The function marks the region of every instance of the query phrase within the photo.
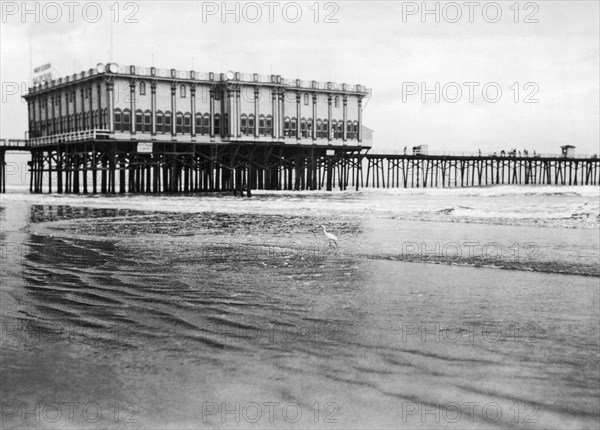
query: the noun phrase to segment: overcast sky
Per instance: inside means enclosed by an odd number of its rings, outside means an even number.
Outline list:
[[[215,72],[232,70],[249,73],[279,74],[285,77],[362,84],[373,90],[365,109],[364,124],[374,130],[374,147],[392,149],[428,143],[431,151],[476,151],[491,152],[514,147],[540,153],[557,153],[560,145],[574,144],[578,153],[598,153],[600,112],[599,7],[598,1],[562,1],[520,2],[516,9],[513,2],[481,2],[472,10],[463,3],[427,2],[429,9],[440,8],[439,23],[434,14],[421,15],[421,2],[306,2],[238,3],[239,23],[234,12],[222,17],[222,2],[122,2],[117,17],[109,8],[114,2],[100,2],[100,17],[94,4],[79,2],[70,21],[68,4],[56,2],[52,7],[40,2],[38,24],[34,13],[23,17],[20,2],[2,2],[1,49],[1,77],[3,93],[0,137],[23,137],[27,118],[26,106],[12,91],[12,82],[28,82],[31,68],[50,62],[58,78],[110,61],[111,29],[113,41],[112,58],[116,63]],[[420,84],[433,91],[439,82],[439,104],[430,93],[423,103]],[[236,2],[229,2],[227,8],[235,10]],[[62,15],[57,18],[56,4]],[[481,92],[487,83],[487,95]],[[87,16],[81,15],[85,5]]]

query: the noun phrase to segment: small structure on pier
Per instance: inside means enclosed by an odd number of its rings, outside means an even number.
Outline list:
[[[575,156],[575,146],[569,145],[563,145],[565,146],[561,146],[561,152],[563,157],[566,158],[574,158]]]
[[[420,155],[427,155],[428,153],[428,145],[423,144],[421,145],[415,146],[411,149],[413,150],[413,155],[417,156]]]

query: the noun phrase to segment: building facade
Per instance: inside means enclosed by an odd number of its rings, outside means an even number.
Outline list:
[[[86,138],[105,138],[119,141],[203,143],[270,143],[339,146],[364,146],[362,113],[365,98],[371,94],[364,86],[285,79],[278,75],[246,74],[231,72],[221,74],[126,66],[110,63],[70,76],[32,87],[25,97],[28,103],[30,143],[35,146],[71,141]]]

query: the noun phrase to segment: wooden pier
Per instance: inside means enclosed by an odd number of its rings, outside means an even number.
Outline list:
[[[568,158],[560,156],[551,157],[547,156],[522,157],[514,156],[477,156],[423,155],[368,154],[364,156],[367,163],[366,181],[365,186],[388,188],[439,187],[466,187],[504,184],[519,185],[598,185],[600,160],[596,158]]]
[[[326,190],[368,187],[385,188],[441,187],[467,187],[503,184],[520,185],[600,185],[600,159],[593,158],[486,156],[368,154],[368,148],[356,146],[296,145],[269,143],[232,143],[206,144],[159,142],[148,143],[141,152],[137,141],[116,141],[96,132],[71,141],[32,145],[28,140],[0,139],[0,192],[6,191],[6,164],[5,155],[7,151],[25,151],[31,153],[29,184],[31,193],[176,193],[227,192],[251,194],[251,190]]]

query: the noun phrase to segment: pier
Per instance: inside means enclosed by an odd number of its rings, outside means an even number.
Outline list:
[[[593,157],[536,156],[521,157],[513,156],[372,154],[363,146],[292,145],[286,144],[245,142],[206,144],[171,142],[156,142],[118,141],[110,138],[110,132],[103,130],[90,130],[61,136],[57,139],[0,139],[0,191],[6,192],[6,151],[28,152],[31,157],[29,164],[29,185],[31,193],[149,193],[177,193],[230,192],[250,195],[252,190],[338,190],[369,188],[469,187],[504,184],[517,185],[600,185],[600,159]]]
[[[575,158],[573,146],[564,146],[562,155],[518,156],[516,152],[485,155],[427,154],[426,145],[413,148],[413,154],[372,153],[372,131],[363,123],[363,111],[372,92],[363,85],[290,79],[275,74],[265,75],[234,72],[218,73],[156,68],[108,63],[86,71],[35,85],[24,96],[28,110],[28,139],[0,139],[0,191],[5,192],[7,178],[6,151],[22,151],[30,153],[28,182],[31,193],[165,193],[230,192],[251,195],[252,190],[326,190],[354,188],[463,187],[503,184],[522,185],[599,185],[599,160],[595,156]]]

